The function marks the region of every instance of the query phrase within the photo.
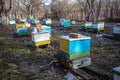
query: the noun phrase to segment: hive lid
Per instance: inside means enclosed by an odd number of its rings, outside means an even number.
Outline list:
[[[41,28],[52,28],[50,26],[42,25]]]
[[[70,41],[79,40],[91,39],[92,38],[87,36],[81,35],[81,37],[79,38],[72,38],[68,36],[61,36],[60,38]]]
[[[114,73],[115,73],[119,75],[120,75],[120,66],[118,67],[113,68]]]
[[[35,34],[40,34],[49,33],[47,31],[35,32],[34,31],[30,33]]]

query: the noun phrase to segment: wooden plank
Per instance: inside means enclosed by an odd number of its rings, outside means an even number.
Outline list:
[[[71,68],[72,66],[71,62],[69,61],[71,60],[68,60],[58,55],[56,55],[57,61],[63,65],[68,68]]]
[[[72,72],[77,75],[81,77],[85,80],[92,80],[94,78],[92,76],[85,72],[80,69],[70,69],[71,71]]]
[[[75,33],[69,33],[69,37],[74,38],[80,38],[81,36],[81,34]]]
[[[97,66],[92,65],[90,66],[84,67],[89,70],[90,70],[103,77],[107,77],[112,79],[113,78],[111,73],[110,75],[108,72],[101,68]]]

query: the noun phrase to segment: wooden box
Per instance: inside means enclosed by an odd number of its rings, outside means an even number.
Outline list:
[[[81,36],[81,34],[75,33],[69,33],[69,37],[72,38],[80,38]]]
[[[35,24],[40,24],[40,21],[39,20],[35,20]]]
[[[16,24],[16,29],[19,29],[26,28],[26,25],[24,24]]]
[[[16,22],[14,20],[9,22],[9,26],[14,27],[16,26]]]
[[[119,25],[115,25],[113,28],[113,34],[115,35],[119,35],[120,37],[120,26]]]
[[[70,60],[74,60],[80,58],[88,56],[90,56],[90,51],[86,52],[82,52],[71,54],[65,53],[65,52],[60,50],[58,53],[59,55],[65,58]]]
[[[50,19],[43,19],[43,25],[51,26],[50,25],[52,24],[52,20]]]
[[[47,32],[43,32],[35,33],[37,32],[32,32],[32,40],[35,46],[39,46],[43,45],[50,44],[50,34]]]
[[[92,29],[92,22],[85,22],[85,28],[88,29]]]
[[[104,22],[97,22],[95,23],[96,22],[92,23],[92,29],[96,31],[103,31],[104,29]]]
[[[27,18],[22,18],[20,21],[23,23],[27,21]]]
[[[16,29],[16,33],[19,35],[28,35],[28,28],[23,28],[19,29]]]
[[[91,37],[89,37],[81,35],[81,38],[71,38],[68,36],[61,36],[60,39],[60,50],[64,51],[65,53],[72,54],[83,52],[87,52],[90,51],[90,43]]]
[[[50,34],[51,34],[51,27],[44,25],[42,26],[41,27],[42,31],[46,31],[47,32]]]
[[[91,65],[91,58],[87,57],[85,57],[72,61],[73,66],[71,66],[75,69],[81,68],[84,67]]]
[[[62,18],[60,20],[60,26],[63,26],[63,24],[65,20],[66,19]]]
[[[115,67],[114,69],[113,67],[114,76],[114,80],[120,80],[120,67]]]
[[[63,26],[66,27],[70,27],[71,25],[71,20],[66,20],[63,22]]]

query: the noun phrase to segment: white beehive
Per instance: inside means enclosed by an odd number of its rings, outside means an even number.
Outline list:
[[[113,68],[114,74],[114,80],[120,80],[120,67],[115,67],[117,68]]]
[[[32,41],[34,42],[38,42],[48,40],[50,40],[50,34],[47,32],[43,32],[35,33],[37,32],[32,32]]]

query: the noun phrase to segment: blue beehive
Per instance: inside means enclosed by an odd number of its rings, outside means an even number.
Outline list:
[[[28,28],[20,28],[22,29],[17,29],[17,34],[20,35],[27,35],[28,33]]]
[[[71,25],[71,20],[65,20],[63,24],[64,27],[70,27]]]
[[[51,35],[51,27],[47,26],[42,26],[41,29],[42,27],[42,31],[46,31],[50,33]]]
[[[52,23],[51,19],[43,19],[43,25],[45,25],[50,26]]]
[[[72,54],[78,53],[81,52],[86,52],[90,51],[90,40],[91,38],[90,37],[82,36],[80,37],[82,38],[71,38],[68,36],[61,36],[60,43],[60,50],[61,50],[67,53]]]

